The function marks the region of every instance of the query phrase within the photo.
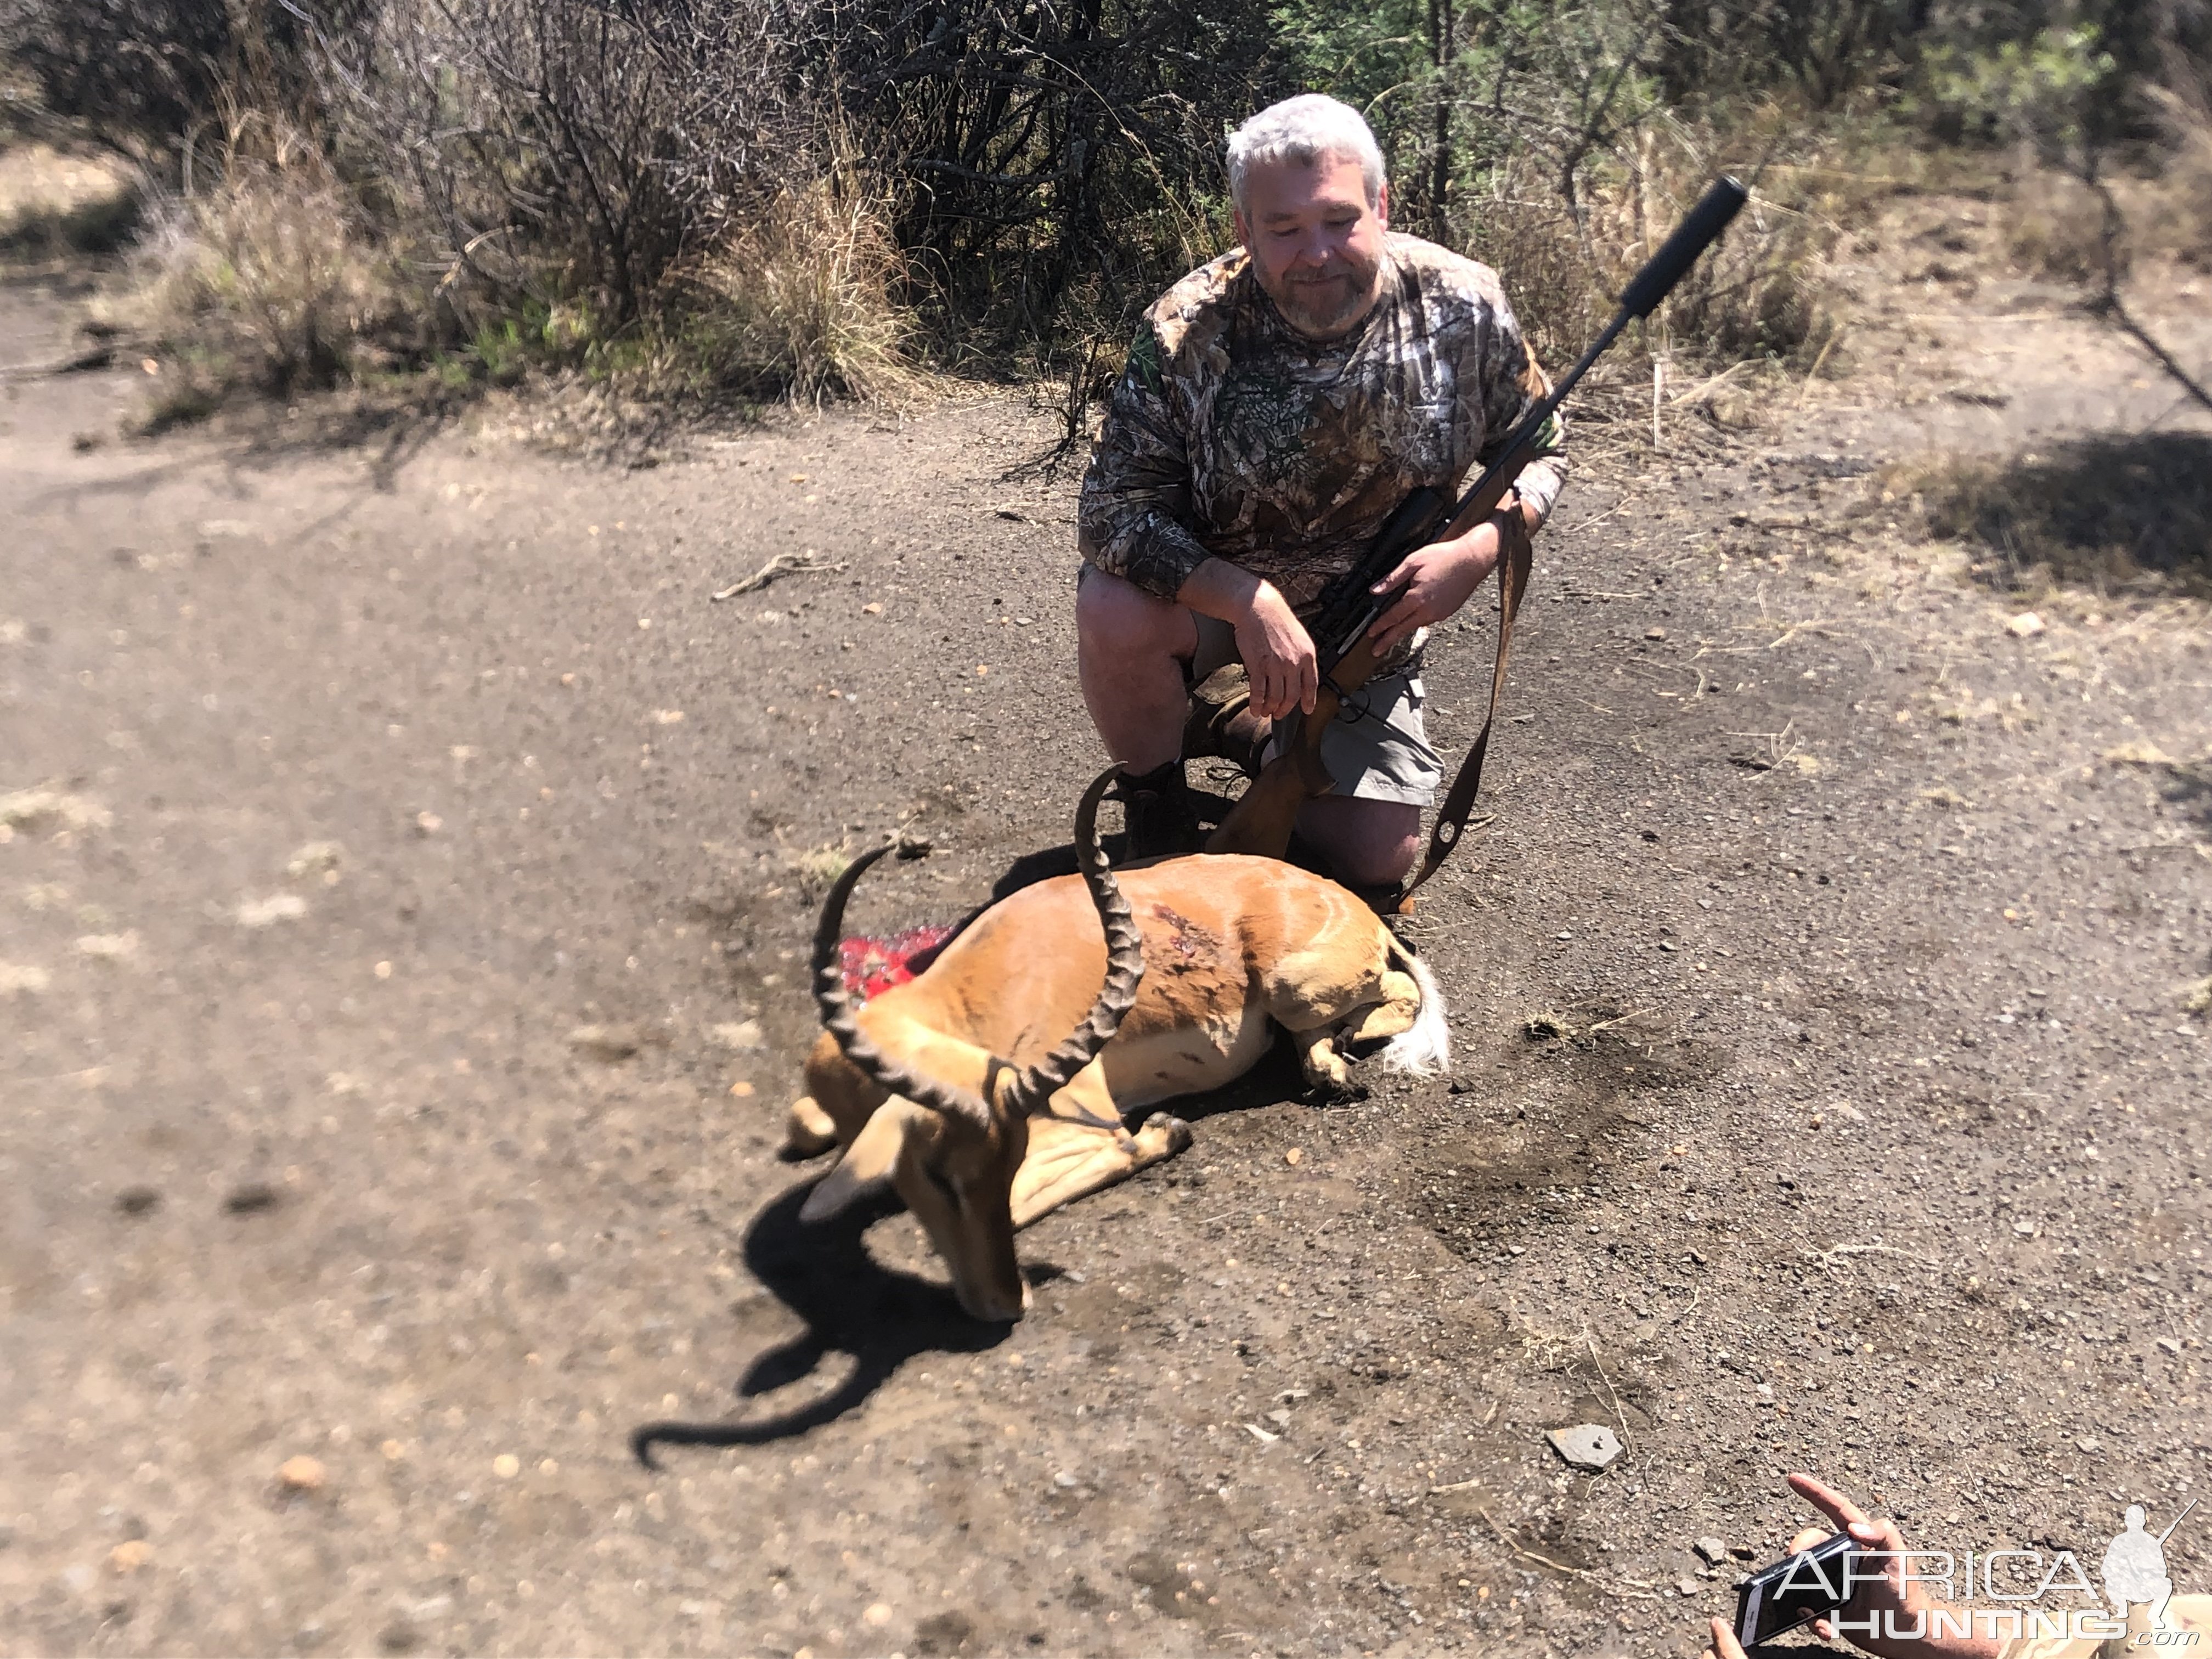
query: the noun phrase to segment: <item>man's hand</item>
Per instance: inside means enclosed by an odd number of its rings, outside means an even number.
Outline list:
[[[1281,719],[1296,708],[1310,716],[1315,711],[1318,686],[1317,655],[1310,635],[1283,596],[1270,583],[1259,583],[1246,610],[1233,620],[1238,653],[1246,667],[1250,686],[1250,708],[1255,714],[1270,720]]]
[[[1251,710],[1261,717],[1277,720],[1298,708],[1310,715],[1315,711],[1319,683],[1316,654],[1311,638],[1284,596],[1272,583],[1238,565],[1221,558],[1208,558],[1188,576],[1176,596],[1176,602],[1198,614],[1231,623],[1249,682]]]
[[[1370,636],[1378,653],[1385,652],[1419,629],[1442,621],[1456,612],[1469,599],[1498,562],[1501,550],[1498,526],[1486,520],[1461,538],[1418,549],[1370,591],[1378,596],[1403,587],[1397,600],[1370,629]]]
[[[1850,1499],[1809,1474],[1791,1474],[1788,1483],[1864,1550],[1880,1554],[1880,1577],[1858,1578],[1844,1613],[1850,1622],[1862,1624],[1871,1616],[1878,1621],[1877,1629],[1925,1630],[1931,1599],[1918,1581],[1906,1578],[1904,1540],[1893,1520],[1871,1518]],[[1853,1644],[1886,1659],[1995,1659],[2001,1644],[1994,1638],[1953,1636],[1889,1638],[1885,1635],[1868,1637],[1854,1631],[1848,1638]],[[1723,1620],[1715,1620],[1713,1652],[1719,1659],[1740,1659],[1742,1653]],[[1813,1547],[1833,1534],[1812,1528],[1794,1536],[1786,1547],[1790,1555]],[[1814,1628],[1824,1641],[1836,1641],[1838,1633],[1831,1619],[1816,1620]]]

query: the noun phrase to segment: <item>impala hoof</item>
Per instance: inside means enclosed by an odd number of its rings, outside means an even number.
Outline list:
[[[1165,1112],[1152,1114],[1143,1127],[1147,1131],[1158,1130],[1165,1135],[1168,1151],[1171,1155],[1187,1150],[1192,1140],[1191,1128],[1187,1121]]]

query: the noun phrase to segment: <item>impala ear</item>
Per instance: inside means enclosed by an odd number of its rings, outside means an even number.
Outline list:
[[[810,1224],[835,1218],[864,1197],[881,1191],[889,1182],[904,1149],[906,1136],[915,1115],[927,1109],[896,1097],[877,1109],[838,1164],[815,1186],[800,1211],[799,1219]]]

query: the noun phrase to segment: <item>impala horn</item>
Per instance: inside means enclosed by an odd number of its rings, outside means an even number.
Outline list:
[[[1099,802],[1123,769],[1117,764],[1101,774],[1083,796],[1077,812],[1074,837],[1084,881],[1099,913],[1107,946],[1108,973],[1097,1002],[1073,1034],[1040,1062],[1020,1072],[1000,1093],[1002,1107],[1025,1113],[1034,1110],[1068,1082],[1109,1042],[1134,1002],[1143,972],[1141,936],[1105,854],[1095,825]]]
[[[846,904],[860,878],[896,844],[889,842],[857,857],[835,881],[825,900],[816,936],[813,963],[816,1002],[826,1030],[836,1038],[845,1058],[879,1086],[923,1106],[989,1127],[991,1109],[979,1096],[928,1078],[892,1061],[859,1029],[854,1006],[846,991],[839,951]]]

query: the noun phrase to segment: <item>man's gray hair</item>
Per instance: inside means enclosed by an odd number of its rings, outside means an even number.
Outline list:
[[[1364,117],[1348,105],[1323,94],[1308,93],[1283,100],[1250,117],[1227,141],[1227,162],[1232,201],[1241,211],[1245,204],[1247,181],[1251,167],[1288,160],[1310,167],[1325,156],[1356,161],[1361,168],[1368,205],[1377,205],[1384,178],[1384,162],[1376,141]]]

